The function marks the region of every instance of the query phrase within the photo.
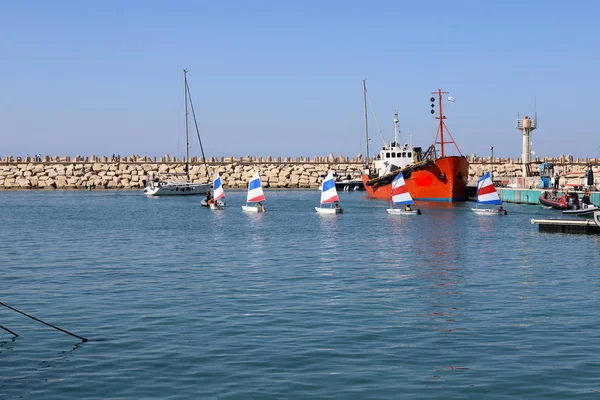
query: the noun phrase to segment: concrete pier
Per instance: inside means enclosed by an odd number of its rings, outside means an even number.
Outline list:
[[[531,224],[538,224],[540,232],[578,233],[587,234],[595,233],[594,234],[600,233],[600,227],[594,220],[586,219],[580,220],[558,219],[531,219]]]
[[[529,189],[507,188],[495,188],[503,202],[509,203],[526,204],[539,204],[539,198],[542,192],[550,189]],[[600,205],[600,192],[596,191],[590,192],[590,200],[592,204]],[[578,191],[580,199],[583,194],[583,191]],[[558,191],[559,196],[563,191]]]

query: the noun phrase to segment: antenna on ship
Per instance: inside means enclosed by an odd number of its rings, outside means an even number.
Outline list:
[[[398,123],[399,123],[398,114],[397,110],[395,110],[394,117],[394,143],[395,141],[397,147],[398,143],[398,137],[397,137],[399,132]]]
[[[439,91],[430,93],[433,95],[438,95],[439,109],[439,116],[434,118],[439,119],[439,123],[438,130],[436,134],[436,138],[433,144],[440,144],[441,157],[445,157],[445,144],[453,143],[461,156],[463,156],[458,146],[454,140],[449,130],[444,121],[446,117],[443,113],[443,108],[442,99],[444,94],[449,94],[449,92],[444,92],[440,89],[437,90]],[[435,115],[435,97],[431,97],[431,113]],[[444,141],[444,128],[451,139],[450,141]],[[450,96],[447,97],[450,102],[454,102],[454,99]]]

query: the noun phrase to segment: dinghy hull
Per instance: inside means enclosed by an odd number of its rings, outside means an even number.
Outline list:
[[[245,212],[254,213],[258,213],[265,212],[264,208],[263,208],[259,210],[259,207],[257,206],[241,206],[243,211]]]
[[[388,214],[395,215],[419,215],[421,214],[420,210],[414,210],[408,211],[400,209],[395,209],[391,208],[393,209],[387,209]]]
[[[318,213],[323,214],[328,214],[332,215],[339,214],[343,213],[342,209],[336,208],[329,208],[315,207],[315,209]]]

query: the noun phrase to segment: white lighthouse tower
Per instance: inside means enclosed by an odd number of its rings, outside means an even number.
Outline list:
[[[522,157],[522,173],[523,179],[531,175],[530,171],[531,153],[531,132],[537,128],[537,111],[534,119],[530,119],[527,115],[522,119],[517,119],[516,124],[516,129],[522,131],[523,138]]]

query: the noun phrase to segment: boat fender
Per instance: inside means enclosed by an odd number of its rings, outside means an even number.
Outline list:
[[[417,209],[417,215],[421,215],[422,214],[420,209]]]

